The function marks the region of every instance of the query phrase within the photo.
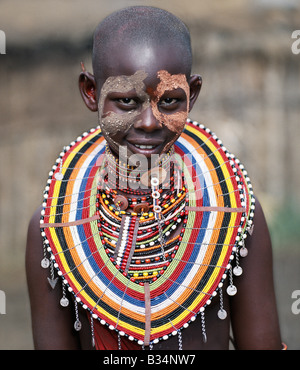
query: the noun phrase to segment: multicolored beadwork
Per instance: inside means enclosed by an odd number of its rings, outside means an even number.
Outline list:
[[[163,199],[161,226],[158,225],[153,207],[146,212],[128,214],[115,203],[113,193],[99,188],[99,176],[105,156],[105,141],[98,127],[84,134],[64,150],[51,172],[44,194],[43,208],[40,225],[45,247],[50,256],[50,260],[77,302],[90,312],[93,318],[142,345],[154,344],[180,332],[199,315],[204,326],[204,310],[221,289],[224,279],[229,275],[229,286],[233,293],[232,262],[239,251],[245,252],[244,240],[251,229],[255,205],[251,184],[247,174],[238,160],[224,148],[221,142],[209,129],[189,120],[183,133],[174,145],[176,162],[182,170],[184,182],[180,192],[172,190],[169,198]],[[170,238],[171,233],[179,224],[181,228],[176,237]],[[145,201],[152,207],[152,198]],[[162,246],[161,232],[165,238]]]

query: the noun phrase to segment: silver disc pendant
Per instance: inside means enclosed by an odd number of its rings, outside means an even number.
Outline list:
[[[248,250],[244,245],[240,250],[239,252],[241,257],[246,257],[248,254]]]
[[[69,301],[68,298],[64,297],[62,297],[60,301],[60,305],[63,307],[67,307],[69,305]]]
[[[230,296],[234,296],[237,292],[237,288],[233,285],[230,285],[226,288],[228,289],[226,290],[228,295]]]
[[[50,263],[49,259],[45,257],[45,259],[44,257],[41,261],[41,267],[45,269],[49,267]]]
[[[79,319],[77,319],[74,324],[74,328],[76,331],[80,331],[82,327],[82,325]]]
[[[218,312],[217,314],[219,318],[219,319],[223,320],[226,319],[227,315],[227,314],[226,310],[225,310],[221,308]]]
[[[233,269],[233,274],[236,276],[241,276],[243,272],[243,269],[239,266],[235,266]]]

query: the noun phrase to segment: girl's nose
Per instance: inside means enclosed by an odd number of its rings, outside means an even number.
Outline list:
[[[163,126],[161,124],[154,115],[151,106],[147,107],[147,109],[146,107],[140,115],[139,118],[134,125],[135,129],[141,129],[147,132],[151,132],[159,129]]]

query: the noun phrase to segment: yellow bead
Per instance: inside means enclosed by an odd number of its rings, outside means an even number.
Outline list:
[[[159,273],[156,271],[154,271],[153,274],[155,276]]]
[[[143,275],[144,276],[146,276],[144,277],[148,276],[148,272],[144,272]]]
[[[102,196],[102,198],[106,198],[106,194],[103,193]]]
[[[175,201],[174,197],[172,200],[171,198],[171,203],[174,203]]]
[[[134,273],[133,275],[134,277],[138,277],[140,275],[138,273]]]
[[[110,201],[106,200],[103,202],[107,205],[110,203],[108,202]]]

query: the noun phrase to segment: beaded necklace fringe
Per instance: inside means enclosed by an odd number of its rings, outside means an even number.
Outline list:
[[[243,273],[238,259],[247,255],[244,239],[252,232],[255,201],[249,177],[241,164],[223,145],[216,135],[202,125],[189,120],[182,135],[175,144],[175,152],[170,152],[157,166],[170,173],[170,189],[163,191],[163,183],[155,176],[149,176],[150,186],[146,189],[122,189],[119,182],[115,185],[126,194],[122,195],[112,187],[109,172],[116,168],[119,179],[142,180],[133,170],[120,163],[114,163],[99,129],[93,129],[79,137],[63,150],[49,174],[49,178],[44,193],[43,209],[40,224],[44,245],[44,256],[41,262],[42,268],[50,268],[49,284],[54,288],[58,280],[55,273],[62,279],[62,297],[59,303],[65,308],[69,303],[65,290],[73,293],[75,305],[75,330],[81,329],[78,313],[78,303],[90,313],[92,344],[96,346],[94,333],[94,319],[118,333],[118,349],[122,348],[121,337],[137,342],[143,348],[148,345],[150,349],[160,341],[178,335],[178,348],[182,350],[182,331],[200,315],[202,335],[205,343],[208,338],[205,325],[205,310],[215,296],[219,293],[220,305],[218,316],[222,320],[228,317],[223,305],[223,284],[228,275],[229,282],[226,292],[231,296],[238,293],[232,278]]]

